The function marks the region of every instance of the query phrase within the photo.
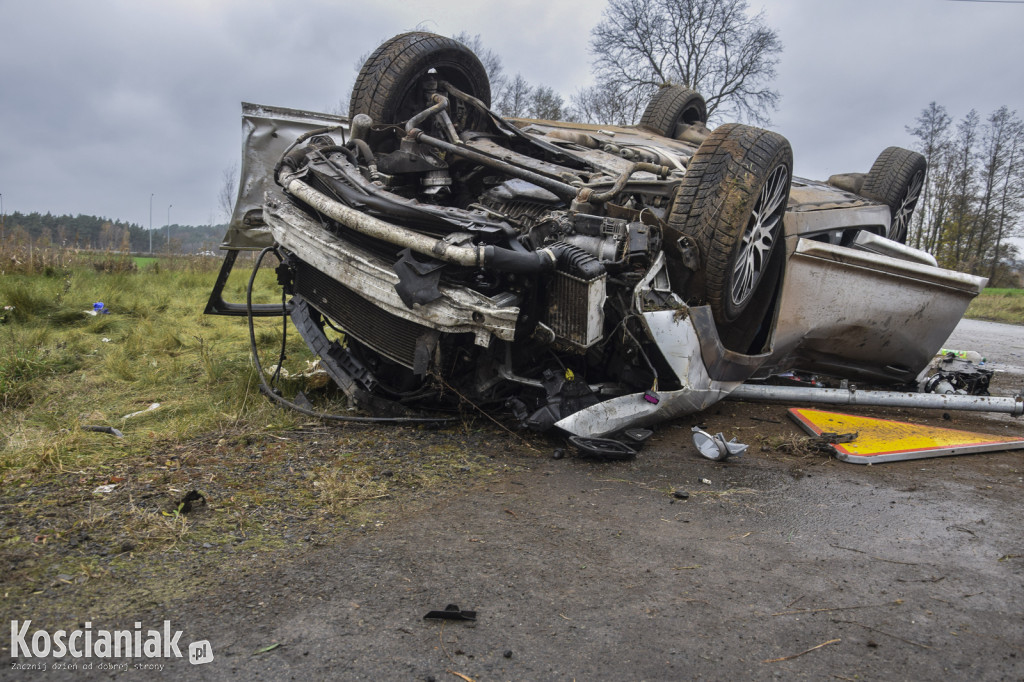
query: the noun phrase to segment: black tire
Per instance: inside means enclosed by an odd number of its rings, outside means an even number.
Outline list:
[[[916,152],[897,147],[888,147],[879,155],[865,179],[859,193],[863,196],[888,205],[890,209],[891,223],[887,238],[906,244],[910,223],[923,186],[927,170],[927,162],[924,156]]]
[[[375,124],[397,124],[406,121],[432,104],[421,88],[430,71],[435,71],[437,80],[450,82],[453,86],[490,106],[490,85],[484,66],[470,49],[453,39],[426,32],[412,32],[395,36],[378,47],[362,66],[355,83],[350,103],[350,118],[360,113],[369,115]],[[458,129],[472,129],[483,116],[476,110],[451,100],[450,116]]]
[[[650,100],[640,120],[640,126],[650,130],[664,137],[674,138],[682,132],[683,127],[697,123],[705,124],[708,118],[705,100],[700,94],[686,87],[673,85],[660,88]]]
[[[781,273],[774,254],[782,248],[783,234],[782,219],[788,202],[793,163],[790,143],[783,137],[773,132],[738,124],[726,124],[713,131],[694,154],[674,200],[668,220],[669,227],[689,237],[699,250],[701,265],[688,293],[694,302],[709,304],[724,344],[732,349],[747,352],[747,345],[755,338],[775,292]]]

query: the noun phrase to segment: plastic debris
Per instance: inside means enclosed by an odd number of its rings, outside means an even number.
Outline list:
[[[276,364],[269,367],[263,372],[269,376],[273,376],[276,372],[283,379],[305,379],[307,388],[320,388],[327,385],[330,381],[330,378],[326,371],[321,365],[321,359],[318,358],[313,361],[307,361],[307,369],[299,373],[291,373],[283,367],[278,368]]]
[[[153,403],[143,410],[138,411],[122,416],[121,419],[124,420],[141,415],[154,410],[158,409],[161,405],[160,403]]]
[[[987,361],[986,358],[976,351],[966,350],[958,350],[942,348],[938,352],[936,356],[938,358],[952,355],[958,359],[980,364],[983,364]]]
[[[444,610],[434,610],[427,613],[423,619],[457,620],[468,621],[476,621],[476,611],[466,610],[460,610],[458,606],[454,604],[448,604]]]
[[[569,442],[576,447],[583,457],[604,461],[614,461],[632,459],[637,453],[636,449],[620,441],[607,438],[589,438],[574,435],[569,437]]]
[[[179,514],[187,514],[207,504],[205,497],[197,490],[194,489],[189,491],[179,500],[174,505]]]
[[[726,441],[723,434],[719,433],[713,436],[695,426],[692,430],[694,443],[701,455],[715,461],[723,461],[732,456],[738,457],[745,453],[749,445],[737,442],[735,438]]]
[[[94,432],[107,433],[118,438],[123,438],[123,433],[119,430],[115,428],[107,426],[83,425],[80,430]]]
[[[108,484],[99,486],[92,491],[95,494],[104,494],[112,492],[117,488],[117,484]]]

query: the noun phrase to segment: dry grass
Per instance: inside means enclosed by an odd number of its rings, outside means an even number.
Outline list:
[[[970,305],[965,314],[967,318],[1001,322],[1011,324],[1024,325],[1024,289],[985,289]]]

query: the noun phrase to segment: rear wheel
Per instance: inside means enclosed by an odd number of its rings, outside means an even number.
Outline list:
[[[674,138],[681,133],[683,127],[697,123],[705,124],[708,118],[705,99],[698,93],[684,86],[667,86],[659,89],[649,102],[641,118],[639,125],[665,137]]]
[[[726,124],[713,131],[693,156],[670,211],[669,226],[692,240],[701,255],[698,276],[691,281],[690,298],[710,306],[724,344],[734,350],[746,352],[765,318],[781,274],[775,255],[780,250],[783,235],[782,220],[787,206],[792,174],[792,151],[787,140],[776,133],[738,124]]]
[[[378,47],[365,62],[357,77],[350,103],[350,118],[360,113],[369,115],[374,122],[380,124],[395,124],[403,122],[430,106],[430,92],[437,87],[444,95],[442,81],[447,82],[459,90],[482,101],[486,106],[490,107],[490,85],[484,66],[469,48],[453,39],[426,32],[412,32],[395,36]],[[472,129],[483,116],[478,110],[451,99],[449,114],[458,129]]]
[[[890,209],[891,221],[888,238],[902,243],[906,242],[913,213],[923,188],[927,167],[927,162],[924,156],[916,152],[897,147],[889,147],[879,155],[865,179],[860,191],[861,195],[888,205]]]

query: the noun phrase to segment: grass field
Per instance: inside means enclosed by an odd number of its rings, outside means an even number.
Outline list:
[[[469,414],[445,427],[330,425],[278,408],[259,392],[244,319],[202,314],[220,264],[219,259],[181,258],[139,263],[125,255],[36,253],[0,258],[7,268],[0,280],[0,513],[0,572],[5,578],[0,620],[18,608],[61,617],[87,605],[93,615],[116,612],[134,598],[149,599],[155,593],[174,599],[195,587],[180,576],[191,571],[215,570],[239,551],[294,552],[391,519],[468,482],[480,484],[510,465],[493,454],[522,448],[523,440]],[[255,333],[264,368],[276,363],[282,339],[281,318],[256,318]],[[347,409],[339,393],[291,379],[280,384],[287,396],[304,388],[318,408],[336,412]],[[256,278],[253,302],[279,303],[281,294],[272,266],[263,268]],[[297,332],[288,330],[285,369],[301,373],[312,358]],[[241,258],[224,291],[226,300],[242,302],[253,263]],[[183,505],[188,495],[201,496],[202,508],[190,512]],[[137,594],[125,592],[124,576],[135,576]],[[109,314],[90,315],[96,302],[103,302]],[[117,428],[122,438],[93,428]]]
[[[215,264],[196,260],[109,274],[89,267],[66,268],[42,275],[6,275],[0,284],[0,301],[9,308],[0,329],[0,405],[4,442],[0,455],[0,468],[79,468],[120,454],[124,448],[139,447],[140,439],[181,438],[254,419],[269,424],[289,422],[290,417],[254,397],[255,378],[249,359],[244,325],[237,319],[206,316],[201,314],[215,274]],[[161,407],[132,419],[124,443],[81,430],[82,426],[126,427],[124,416],[155,403]],[[272,357],[281,340],[280,321],[257,320],[257,340],[261,348]],[[280,296],[271,270],[263,270],[258,278],[254,298],[269,302]],[[242,301],[247,272],[238,271],[229,282],[226,295]],[[299,338],[289,338],[289,354],[297,364],[309,357]],[[104,302],[109,314],[90,315],[95,302]]]
[[[983,291],[970,305],[965,315],[969,318],[1001,322],[1011,324],[1024,325],[1024,289],[1000,289],[990,288]]]

